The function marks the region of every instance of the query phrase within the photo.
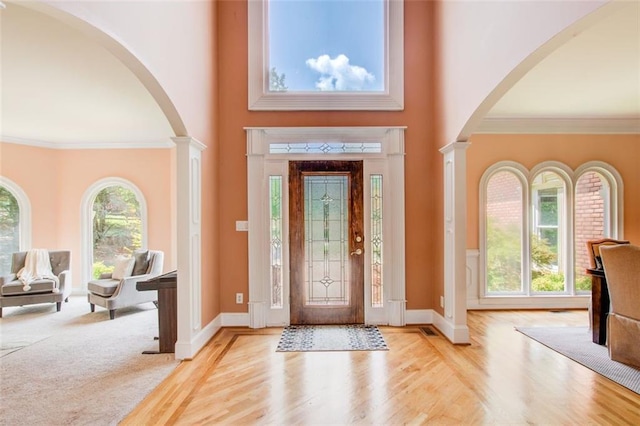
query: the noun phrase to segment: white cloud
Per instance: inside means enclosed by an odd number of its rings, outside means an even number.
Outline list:
[[[347,91],[357,91],[364,90],[367,86],[375,81],[375,76],[362,67],[355,65],[350,65],[347,55],[341,54],[332,60],[327,54],[314,58],[308,59],[305,64],[313,70],[321,74],[320,78],[316,83],[316,88],[323,91],[330,91],[334,90]]]

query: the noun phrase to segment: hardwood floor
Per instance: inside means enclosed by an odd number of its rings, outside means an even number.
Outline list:
[[[515,326],[538,325],[588,325],[587,311],[469,311],[471,345],[453,345],[441,335],[427,336],[415,325],[402,328],[380,327],[390,350],[366,352],[275,352],[282,329],[227,328],[220,331],[193,360],[184,362],[123,421],[121,425],[266,424],[510,424],[580,425],[589,424],[640,425],[640,396],[544,346],[514,330]]]

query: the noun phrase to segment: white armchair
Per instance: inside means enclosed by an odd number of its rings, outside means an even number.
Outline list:
[[[115,310],[121,308],[147,302],[157,302],[157,291],[138,291],[136,287],[137,282],[144,281],[162,274],[163,268],[164,252],[155,250],[139,250],[134,253],[135,262],[133,268],[132,275],[121,278],[122,279],[113,278],[112,273],[102,274],[99,279],[88,282],[88,301],[90,305],[91,312],[95,312],[95,304],[109,310],[111,320],[115,319]]]

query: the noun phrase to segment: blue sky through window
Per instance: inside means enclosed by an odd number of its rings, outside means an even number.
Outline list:
[[[285,74],[284,83],[290,91],[384,91],[384,46],[385,42],[384,25],[384,0],[268,0],[269,69],[275,67],[278,74]]]

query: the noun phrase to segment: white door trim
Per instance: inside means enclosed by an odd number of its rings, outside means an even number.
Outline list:
[[[247,135],[248,205],[249,285],[249,327],[254,328],[289,325],[289,310],[288,205],[288,162],[295,160],[362,160],[364,164],[365,224],[365,241],[368,241],[370,208],[366,198],[370,193],[370,175],[383,174],[383,211],[384,247],[383,260],[384,288],[384,308],[373,308],[371,304],[370,275],[370,256],[365,256],[365,324],[405,325],[406,302],[405,297],[405,229],[404,184],[404,127],[321,127],[257,128],[245,128]],[[270,292],[268,182],[271,175],[282,175],[283,214],[283,308],[272,309],[270,303]],[[276,153],[272,148],[284,144],[338,143],[379,143],[379,149],[356,152],[352,150],[319,152],[315,150],[304,153]]]

